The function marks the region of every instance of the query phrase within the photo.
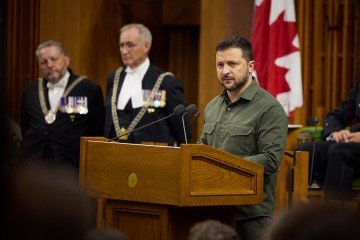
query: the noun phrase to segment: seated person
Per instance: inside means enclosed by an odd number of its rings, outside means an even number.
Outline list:
[[[300,145],[297,150],[302,151],[310,151],[310,169],[313,174],[312,179],[317,181],[324,186],[325,199],[339,199],[346,200],[351,197],[352,189],[352,182],[354,178],[359,176],[360,170],[360,83],[360,79],[351,91],[347,99],[342,101],[338,107],[328,113],[325,120],[323,135],[323,141],[316,142],[315,147],[315,151],[313,154],[313,143],[309,142]],[[312,159],[315,162],[311,163]]]

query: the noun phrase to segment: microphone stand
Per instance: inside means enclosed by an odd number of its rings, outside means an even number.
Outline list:
[[[318,117],[314,117],[314,122],[315,126],[314,137],[312,149],[312,155],[311,160],[310,173],[309,180],[309,184],[308,188],[310,189],[312,184],[312,179],[313,171],[315,156],[315,146],[317,130]]]
[[[197,106],[194,104],[190,104],[192,105],[187,106],[184,113],[183,112],[182,118],[183,132],[184,130],[185,144],[189,143],[188,142],[187,139],[186,128],[184,118],[187,113],[192,113],[196,111],[197,111]]]
[[[184,114],[183,112],[182,118],[183,132],[184,130],[185,144],[187,144],[188,143],[187,138],[186,129],[184,120],[184,116],[188,113],[186,111]]]

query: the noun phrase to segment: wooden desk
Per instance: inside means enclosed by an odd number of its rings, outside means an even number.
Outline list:
[[[308,191],[308,183],[309,161],[309,152],[303,152],[297,151],[295,157],[295,159],[286,155],[283,158],[283,160],[278,172],[278,179],[277,183],[276,196],[275,215],[277,215],[286,209],[296,205],[302,202],[307,201]]]
[[[275,217],[284,210],[307,200],[308,192],[308,184],[309,162],[309,152],[303,152],[297,151],[294,157],[289,156],[285,154],[278,172],[278,176],[276,194]],[[295,150],[297,146],[297,137],[300,133],[302,127],[298,125],[289,126],[285,150],[286,153],[293,155]]]
[[[295,150],[297,146],[297,138],[301,131],[302,127],[301,125],[294,125],[290,124],[289,126],[288,124],[288,131],[286,144],[285,149],[288,150]]]

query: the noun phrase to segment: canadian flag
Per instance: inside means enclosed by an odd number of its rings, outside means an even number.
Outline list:
[[[301,68],[301,62],[298,37],[296,29],[296,22],[294,0],[255,0],[255,10],[251,40],[253,46],[255,65],[255,74],[260,86],[272,94],[280,102],[288,116],[292,116],[295,108],[303,105],[302,83]]]

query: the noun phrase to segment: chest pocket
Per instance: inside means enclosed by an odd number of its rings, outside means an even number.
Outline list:
[[[203,130],[205,134],[209,134],[209,135],[213,134],[215,129],[216,123],[206,123],[203,128]]]
[[[203,130],[204,143],[210,146],[216,147],[215,146],[216,141],[215,128],[216,126],[216,122],[212,122],[214,123],[205,123],[202,130]]]
[[[250,126],[229,126],[229,133],[230,137],[227,140],[225,144],[226,151],[236,155],[245,156],[251,155],[257,152],[257,147],[256,143],[255,138],[254,128]]]

